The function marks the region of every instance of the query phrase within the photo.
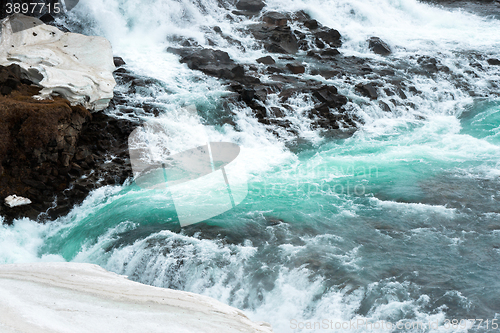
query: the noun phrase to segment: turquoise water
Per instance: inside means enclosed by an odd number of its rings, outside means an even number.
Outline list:
[[[248,311],[252,318],[272,322],[276,332],[289,332],[292,319],[307,321],[360,319],[381,320],[395,323],[399,321],[438,320],[442,328],[445,318],[473,318],[495,319],[500,306],[499,299],[500,244],[499,165],[500,149],[497,130],[500,123],[500,102],[481,102],[473,104],[459,116],[439,116],[404,126],[395,127],[390,134],[376,135],[362,131],[351,138],[326,142],[317,147],[297,151],[295,159],[265,173],[253,175],[247,199],[235,209],[205,222],[180,229],[171,199],[166,192],[140,189],[133,183],[117,188],[100,189],[69,215],[55,223],[39,227],[28,236],[25,230],[36,228],[24,220],[11,227],[4,227],[2,242],[9,236],[38,239],[40,243],[33,255],[41,259],[91,262],[144,283],[206,294]]]

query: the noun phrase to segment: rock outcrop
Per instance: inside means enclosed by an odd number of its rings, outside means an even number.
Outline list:
[[[56,27],[47,25],[38,19],[20,14],[15,14],[2,21],[2,31],[0,47],[0,65],[5,66],[13,64],[19,65],[23,69],[25,77],[43,88],[38,95],[40,99],[46,99],[58,95],[62,96],[73,105],[80,105],[90,110],[101,110],[107,107],[113,96],[113,89],[116,84],[112,74],[114,70],[113,57],[110,43],[103,37],[91,37],[79,34],[63,32]]]
[[[7,67],[0,66],[0,156],[0,215],[5,216],[7,224],[15,218],[26,216],[34,219],[41,217],[55,218],[68,212],[77,203],[81,202],[91,190],[103,185],[123,183],[131,174],[131,168],[127,163],[128,155],[127,138],[135,127],[131,122],[113,119],[100,112],[92,114],[82,106],[72,106],[68,100],[56,96],[49,100],[39,100],[32,98],[40,93],[41,88],[33,85],[23,76],[24,70],[15,64]],[[31,205],[8,207],[3,204],[4,199],[12,195],[22,196],[32,201]]]
[[[372,37],[368,39],[369,47],[374,53],[381,55],[388,55],[392,53],[390,46],[378,37]]]

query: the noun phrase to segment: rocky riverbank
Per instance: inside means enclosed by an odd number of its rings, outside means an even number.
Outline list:
[[[37,100],[32,97],[38,94],[41,88],[34,86],[27,80],[21,78],[21,69],[15,65],[0,68],[0,115],[0,176],[0,196],[1,200],[12,194],[28,198],[33,202],[31,205],[12,208],[0,204],[0,213],[9,223],[15,218],[24,216],[34,219],[54,218],[67,214],[74,205],[80,203],[91,190],[103,185],[122,184],[131,174],[127,143],[128,136],[136,125],[128,121],[115,119],[102,112],[92,113],[80,106],[71,106],[68,101],[60,97],[54,97],[48,100]]]
[[[82,201],[90,191],[102,185],[121,184],[131,176],[127,142],[128,136],[136,125],[129,121],[115,119],[98,110],[106,109],[113,95],[114,79],[112,73],[117,65],[124,65],[121,59],[113,59],[110,43],[102,37],[89,37],[79,34],[65,33],[55,27],[45,25],[42,21],[23,15],[13,15],[2,22],[2,34],[0,60],[0,84],[0,201],[0,216],[4,216],[4,222],[10,223],[14,218],[27,217],[40,220],[53,219],[68,213],[71,208]],[[32,204],[12,207],[3,204],[4,199],[14,195],[27,198]],[[12,26],[25,27],[18,32],[13,31]]]

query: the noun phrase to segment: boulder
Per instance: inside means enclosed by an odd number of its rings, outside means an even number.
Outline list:
[[[264,1],[260,0],[239,0],[236,4],[236,8],[239,10],[253,12],[258,12],[262,10],[265,6],[266,5]]]
[[[59,95],[70,101],[71,105],[81,105],[90,110],[101,110],[106,108],[113,97],[113,89],[116,84],[112,74],[115,69],[111,46],[109,42],[103,37],[91,37],[73,33],[65,33],[55,27],[47,25],[38,19],[19,14],[15,14],[2,21],[2,33],[0,47],[0,65],[7,66],[13,64],[19,65],[23,70],[25,77],[43,88],[36,98],[45,99]],[[14,34],[14,28],[18,31]]]
[[[288,22],[288,18],[283,14],[278,12],[268,12],[264,13],[262,18],[263,22],[271,26],[286,26]]]
[[[388,55],[392,53],[390,46],[379,38],[377,37],[372,37],[368,39],[369,47],[374,53],[381,55]]]
[[[270,29],[268,26],[262,25],[256,25],[249,27],[255,39],[259,40],[263,43],[264,47],[267,51],[273,53],[290,54],[294,54],[299,50],[298,42],[296,37],[289,26],[281,26]]]
[[[490,58],[492,59],[488,59],[487,61],[489,65],[493,65],[500,66],[500,60],[498,59]]]
[[[304,22],[304,26],[311,30],[319,29],[320,25],[317,20],[311,19]]]
[[[363,96],[368,97],[371,99],[376,99],[378,98],[378,94],[376,86],[372,83],[364,84],[361,83],[356,85],[356,90],[362,94]]]
[[[274,59],[270,56],[264,56],[266,57],[262,57],[256,60],[259,63],[268,65],[272,65],[276,63]]]
[[[126,62],[120,57],[113,57],[113,61],[115,66],[118,67],[120,67],[126,64]]]
[[[342,44],[340,32],[334,29],[324,28],[321,30],[313,32],[315,36],[320,39],[324,42],[332,47],[337,48],[341,46]]]
[[[294,63],[290,63],[285,66],[294,74],[301,74],[305,73],[305,66],[301,65],[303,64]]]

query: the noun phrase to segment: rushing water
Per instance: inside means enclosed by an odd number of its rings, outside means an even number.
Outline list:
[[[408,96],[414,107],[401,106],[389,113],[355,94],[353,85],[339,79],[329,81],[352,100],[351,107],[366,123],[353,137],[341,139],[325,138],[310,128],[301,110],[308,108],[307,102],[298,98],[295,113],[288,116],[299,127],[300,145],[284,134],[280,139],[264,129],[242,105],[231,105],[236,126],[220,125],[217,119],[226,88],[217,80],[186,68],[175,55],[164,52],[176,35],[190,37],[205,45],[205,28],[216,25],[242,42],[247,52],[227,44],[224,49],[233,59],[250,62],[266,53],[238,29],[252,22],[247,20],[232,22],[226,17],[230,4],[209,0],[83,0],[71,13],[73,30],[106,36],[112,43],[115,53],[124,58],[130,71],[157,79],[159,84],[128,97],[132,106],[135,101],[154,103],[164,111],[159,120],[180,137],[197,136],[198,127],[175,113],[182,105],[195,104],[204,119],[210,140],[237,142],[245,152],[240,158],[250,167],[249,196],[237,208],[204,222],[180,230],[172,200],[164,191],[143,190],[132,182],[120,186],[99,188],[68,215],[45,225],[24,219],[0,228],[0,263],[43,261],[91,262],[140,282],[204,294],[246,311],[253,320],[270,322],[276,332],[319,332],[323,329],[293,329],[307,322],[366,320],[396,323],[437,322],[436,327],[403,331],[459,332],[467,330],[447,328],[446,320],[476,318],[490,321],[500,316],[500,103],[498,86],[500,69],[482,62],[484,70],[472,76],[468,59],[475,54],[500,58],[500,22],[493,17],[481,17],[458,10],[450,11],[408,0],[268,0],[268,8],[281,11],[305,10],[323,24],[338,29],[345,38],[341,53],[416,67],[415,55],[432,55],[447,65],[454,76],[405,76],[420,92]],[[364,40],[375,34],[393,45],[395,53],[388,61],[370,53]],[[184,140],[172,140],[174,151],[192,148]],[[118,108],[108,111],[118,117],[125,117]],[[348,331],[373,331],[368,326]],[[493,330],[481,329],[476,326],[468,332]],[[149,117],[137,109],[136,116]]]

